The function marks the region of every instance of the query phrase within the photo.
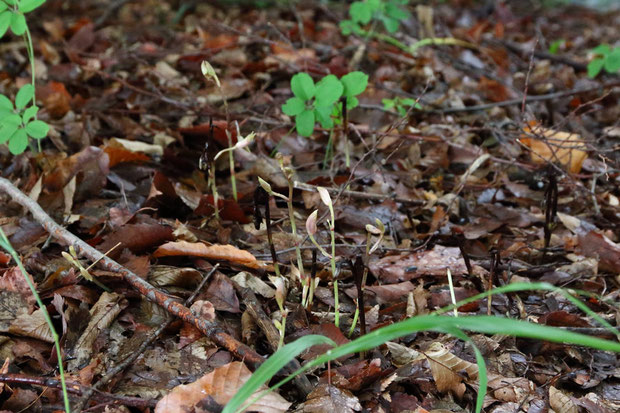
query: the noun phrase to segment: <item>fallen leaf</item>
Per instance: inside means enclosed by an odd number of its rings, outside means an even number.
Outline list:
[[[246,367],[244,363],[235,361],[220,367],[209,373],[192,383],[175,387],[172,391],[158,402],[155,408],[155,413],[164,413],[192,411],[201,400],[210,397],[217,403],[222,406],[226,404],[252,375],[251,371]],[[291,404],[275,392],[271,392],[247,408],[248,411],[264,413],[279,413],[287,411]],[[264,385],[249,397],[250,400],[268,388]]]
[[[216,260],[227,261],[253,268],[258,268],[259,266],[255,257],[250,252],[239,249],[231,245],[213,245],[209,246],[200,242],[192,243],[185,241],[169,242],[159,247],[153,254],[154,257],[177,256],[190,256],[201,257]]]
[[[547,128],[534,124],[524,128],[525,135],[519,140],[531,150],[530,155],[533,162],[540,163],[556,162],[566,168],[573,173],[579,173],[583,163],[587,156],[585,142],[579,135],[571,133],[559,131]]]
[[[336,387],[327,383],[320,385],[308,395],[307,400],[297,408],[296,412],[301,413],[322,413],[327,412],[350,413],[356,411],[360,411],[362,407],[357,397],[348,391]]]

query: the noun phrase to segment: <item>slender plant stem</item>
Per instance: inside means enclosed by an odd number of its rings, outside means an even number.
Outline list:
[[[33,94],[32,101],[33,106],[36,106],[36,87],[35,78],[36,80],[35,71],[35,67],[34,52],[32,40],[30,32],[27,24],[26,23],[25,37],[27,46],[27,50],[31,66],[31,80],[34,92]],[[41,151],[41,139],[36,139],[37,143],[37,148],[40,153]],[[33,119],[37,119],[37,115],[35,114]]]
[[[64,404],[65,412],[69,413],[71,412],[64,371],[62,355],[59,341],[59,337],[53,325],[53,323],[45,306],[37,292],[36,288],[28,276],[21,260],[17,253],[11,245],[3,230],[0,227],[0,245],[9,253],[16,263],[27,283],[50,329],[54,341],[54,345],[56,349],[56,353],[58,361],[58,366],[61,383]]]

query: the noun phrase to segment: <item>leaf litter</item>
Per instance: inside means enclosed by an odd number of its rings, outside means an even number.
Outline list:
[[[55,241],[21,208],[1,193],[0,224],[23,259],[61,334],[70,379],[76,383],[75,402],[92,386],[103,386],[88,406],[103,411],[115,404],[142,411],[219,411],[249,377],[256,366],[237,353],[239,343],[264,356],[275,352],[273,329],[260,329],[261,322],[280,321],[267,228],[251,225],[258,176],[271,184],[273,191],[289,197],[289,183],[273,153],[280,152],[294,171],[291,203],[299,236],[293,237],[286,201],[276,197],[269,201],[278,268],[287,283],[285,343],[314,332],[344,343],[360,335],[359,326],[350,329],[359,295],[348,261],[364,254],[368,225],[380,220],[387,231],[368,261],[367,287],[363,290],[367,328],[373,329],[452,304],[452,292],[458,300],[516,281],[542,281],[591,293],[585,304],[617,327],[620,261],[617,125],[619,101],[617,73],[589,80],[584,69],[588,50],[618,38],[618,10],[604,13],[576,6],[528,7],[529,2],[498,3],[489,8],[453,1],[417,7],[396,36],[406,43],[438,31],[477,45],[473,49],[435,45],[411,54],[381,41],[341,35],[337,22],[347,16],[345,6],[300,1],[290,7],[253,5],[249,3],[119,2],[106,8],[87,0],[62,12],[49,1],[31,25],[40,78],[37,88],[38,116],[53,126],[41,152],[12,156],[0,145],[1,174],[38,202],[51,217],[103,253],[121,243],[109,256],[162,291],[163,298],[191,306],[191,314],[231,338],[227,345],[209,339],[186,318],[178,319],[131,288],[119,274],[95,267],[88,271],[114,292],[110,293],[81,278],[61,254],[69,250]],[[362,355],[346,356],[267,396],[249,410],[269,412],[298,411],[446,412],[473,411],[478,384],[474,353],[464,342],[436,333],[414,333]],[[618,355],[571,346],[494,336],[472,336],[487,360],[490,378],[485,411],[613,412],[620,410]],[[0,356],[21,387],[0,384],[0,410],[51,409],[59,402],[57,386],[43,380],[46,390],[29,380],[54,376],[50,332],[12,260],[0,251]],[[369,75],[369,87],[358,97],[361,105],[348,113],[348,140],[319,127],[309,139],[290,132],[294,122],[279,109],[290,96],[290,77],[304,70],[317,80],[330,73],[340,77],[357,69]],[[459,313],[508,316],[594,335],[606,334],[572,304],[552,292],[499,295],[460,307]],[[331,253],[327,214],[318,186],[327,188],[334,208],[341,325],[335,326],[330,258],[314,256],[303,223],[318,208],[316,241]],[[209,188],[209,175],[198,167],[206,144],[216,153],[256,131],[250,150],[234,149],[235,193],[227,154],[214,161],[217,196]],[[1,50],[6,94],[31,76],[23,67],[26,50],[7,48]],[[312,307],[302,308],[302,277],[315,271],[320,280]],[[395,98],[415,100],[421,109],[392,110],[381,101]],[[144,344],[139,357],[104,384],[103,377]],[[563,56],[545,52],[546,44],[564,38]],[[219,84],[202,77],[200,66],[209,60]],[[304,361],[328,350],[318,345],[299,358]],[[266,319],[255,320],[248,306],[258,306]],[[299,243],[303,269],[296,260],[295,244]],[[254,302],[240,288],[255,291]],[[453,292],[448,286],[448,270],[453,278]],[[345,148],[352,162],[345,165]]]

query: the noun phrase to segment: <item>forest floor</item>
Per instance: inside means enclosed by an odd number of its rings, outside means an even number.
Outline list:
[[[570,6],[544,7],[536,1],[511,2],[437,1],[427,6],[406,5],[407,14],[391,35],[379,21],[364,27],[408,45],[427,38],[439,39],[408,52],[386,38],[342,33],[338,24],[349,17],[346,2],[233,2],[91,1],[49,1],[28,16],[36,63],[38,117],[52,126],[41,148],[15,156],[0,146],[0,224],[32,277],[59,334],[72,406],[92,412],[219,412],[249,376],[278,347],[281,306],[287,312],[284,344],[317,333],[344,345],[363,334],[359,321],[351,328],[358,301],[359,268],[368,268],[363,304],[366,333],[514,283],[542,283],[591,294],[581,298],[593,312],[587,314],[557,291],[528,291],[493,295],[458,307],[458,316],[487,315],[516,319],[617,342],[620,307],[620,72],[587,76],[593,48],[620,40],[620,14]],[[302,375],[267,397],[260,412],[474,412],[479,386],[474,348],[466,341],[435,331],[420,331],[364,352],[345,356]],[[620,412],[620,361],[618,353],[503,334],[468,334],[486,360],[489,380],[484,412]],[[64,409],[52,336],[14,259],[0,250],[0,411],[56,411]],[[295,131],[296,119],[283,113],[282,105],[293,96],[291,77],[304,71],[317,82],[331,73],[338,78],[357,70],[369,77],[356,106],[330,128],[317,121],[307,138]],[[22,39],[6,35],[0,44],[0,92],[10,97],[32,78]],[[66,255],[73,245],[85,268],[104,252],[108,256],[87,271],[98,283],[91,282]],[[330,224],[334,229],[335,267],[308,237],[307,232],[331,255]],[[319,280],[311,304],[301,282],[311,274]],[[295,366],[326,351],[317,345],[300,355]],[[594,313],[616,328],[615,335],[591,317]],[[268,195],[258,183],[259,176],[281,197]],[[209,62],[216,75],[203,76],[203,60]],[[216,153],[238,142],[238,148],[214,159]],[[287,196],[296,222],[296,236],[292,232]],[[333,285],[339,283],[337,321]]]

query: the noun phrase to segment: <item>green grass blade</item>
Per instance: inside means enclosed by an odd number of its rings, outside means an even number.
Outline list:
[[[274,376],[279,371],[294,358],[307,349],[315,345],[326,344],[336,346],[336,343],[327,337],[319,335],[306,335],[291,343],[284,346],[265,361],[253,374],[250,378],[227,404],[221,413],[232,413],[237,411],[247,399],[255,393],[260,387]],[[289,380],[293,378],[301,372],[299,370],[293,375],[289,376]],[[249,406],[257,400],[256,398],[249,403]],[[269,391],[266,391],[258,397],[261,397]]]

